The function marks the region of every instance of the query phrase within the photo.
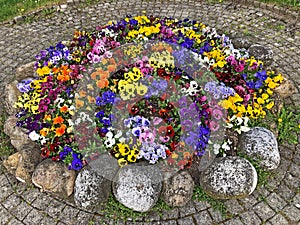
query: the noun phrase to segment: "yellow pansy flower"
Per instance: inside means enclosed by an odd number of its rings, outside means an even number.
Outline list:
[[[262,94],[262,99],[265,100],[267,100],[269,97],[269,95],[265,93]]]
[[[270,96],[271,95],[273,94],[273,91],[269,88],[268,87],[267,92]]]
[[[266,106],[267,109],[271,109],[274,105],[274,104],[273,100],[272,102],[268,103]]]
[[[263,98],[257,98],[258,105],[259,104],[263,104],[265,102]]]
[[[122,167],[128,164],[128,163],[124,158],[120,158],[119,160],[118,158],[118,164],[121,168]]]
[[[280,74],[279,74],[273,78],[274,82],[278,82],[281,83],[284,79],[282,75]]]
[[[148,87],[142,84],[141,84],[137,86],[136,87],[137,94],[142,96],[146,94],[148,89]]]
[[[268,87],[272,89],[276,88],[278,85],[279,84],[277,84],[272,81],[269,83],[268,82]]]

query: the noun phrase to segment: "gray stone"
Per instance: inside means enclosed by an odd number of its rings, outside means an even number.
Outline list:
[[[19,151],[21,155],[15,174],[16,178],[22,182],[31,183],[31,177],[36,167],[42,160],[42,158],[40,154],[40,150],[35,143],[30,143],[32,144],[23,145],[23,149],[19,149]]]
[[[274,55],[272,50],[268,47],[256,44],[252,45],[248,49],[250,56],[254,56],[257,60],[259,60],[263,61],[264,65],[267,66],[271,65],[272,64]]]
[[[262,169],[267,170],[274,170],[279,166],[280,162],[280,156],[277,141],[273,133],[267,129],[262,127],[253,127],[249,132],[244,133],[239,137],[238,148],[240,151],[244,153],[251,158],[257,161]]]
[[[184,218],[178,219],[178,225],[193,225],[194,224],[193,219],[192,217],[186,217]]]
[[[90,168],[96,173],[100,176],[101,176],[107,179],[108,180],[113,181],[114,178],[119,169],[119,166],[117,160],[113,157],[107,154],[101,154],[97,159],[93,160],[89,163]]]
[[[9,83],[6,87],[5,85],[5,90],[4,97],[5,95],[4,107],[6,111],[9,115],[13,115],[17,113],[18,112],[17,108],[15,108],[13,107],[15,103],[18,99],[18,95],[19,97],[21,94],[21,93],[17,87],[18,81],[17,82],[16,80],[11,83]]]
[[[245,38],[241,38],[239,37],[237,38],[233,38],[232,40],[232,44],[233,44],[235,49],[238,49],[243,48],[247,49],[251,46],[251,42]]]
[[[26,130],[15,125],[18,120],[15,116],[9,116],[5,122],[4,127],[4,133],[8,135],[9,136],[11,140],[11,144],[19,151],[20,149],[20,151],[25,147],[23,146],[31,145],[34,143],[31,141],[26,133]]]
[[[92,170],[90,166],[88,166],[81,170],[77,177],[75,182],[74,193],[74,198],[76,205],[81,206],[85,208],[90,208],[100,204],[106,202],[111,192],[111,181],[108,180],[104,177],[98,174]]]
[[[210,216],[208,211],[204,210],[206,211],[199,212],[199,213],[194,215],[195,221],[196,219],[196,224],[199,225],[204,225],[213,224],[213,222],[211,216]]]
[[[75,179],[75,170],[69,170],[67,166],[61,162],[55,162],[50,159],[46,159],[39,164],[36,168],[32,176],[32,182],[43,191],[49,192],[62,197],[66,197],[72,195]]]
[[[214,163],[201,173],[200,180],[200,185],[206,193],[217,199],[233,199],[242,198],[247,196],[251,194],[254,190],[257,184],[257,173],[255,169],[249,161],[243,158],[234,156],[228,156],[230,157],[220,158],[216,159]]]
[[[13,18],[15,19],[14,20],[16,24],[22,24],[20,23],[24,22],[24,17],[22,16],[17,16]]]
[[[274,90],[274,92],[278,94],[279,96],[283,98],[287,98],[287,97],[291,96],[297,92],[297,90],[293,83],[290,80],[284,79],[282,83],[277,87]]]
[[[163,187],[161,195],[162,199],[164,200],[166,204],[173,207],[186,205],[190,200],[192,196],[194,187],[194,182],[191,176],[188,172],[184,171],[180,171],[172,177],[167,180],[163,182]]]
[[[131,164],[120,169],[114,180],[113,185],[113,192],[117,200],[121,203],[127,207],[132,209],[136,211],[143,212],[149,211],[156,203],[159,197],[162,187],[162,176],[157,166],[153,165],[147,165],[137,164],[133,166]]]
[[[37,77],[37,74],[36,76],[34,68],[35,62],[35,61],[28,63],[16,69],[15,78],[16,80],[20,82],[21,81],[25,79],[30,78]]]
[[[240,213],[240,217],[244,223],[245,224],[257,225],[261,225],[262,223],[261,219],[255,214],[256,213],[252,211],[249,211],[245,212],[241,214]]]
[[[4,128],[4,132],[10,137],[12,145],[17,149],[20,154],[19,160],[17,165],[13,165],[16,166],[15,176],[18,178],[17,179],[23,182],[31,183],[31,176],[34,170],[37,165],[41,160],[40,151],[36,144],[29,139],[24,129],[16,126],[17,117],[11,116],[5,121]]]
[[[264,221],[268,220],[270,218],[275,215],[275,213],[266,203],[262,202],[259,203],[253,207],[254,210],[260,218]]]

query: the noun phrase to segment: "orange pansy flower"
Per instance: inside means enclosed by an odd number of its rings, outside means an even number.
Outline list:
[[[114,64],[112,65],[108,65],[107,69],[108,69],[109,72],[111,72],[115,71],[116,67],[116,65]]]
[[[80,108],[84,106],[84,101],[80,100],[81,99],[76,99],[75,102],[76,108]]]
[[[49,128],[44,128],[40,130],[40,135],[46,137],[49,132]]]
[[[60,137],[61,136],[65,133],[66,125],[62,124],[59,128],[56,128],[56,136]]]
[[[67,112],[68,111],[68,107],[65,105],[60,108],[60,112]]]
[[[60,124],[64,122],[64,119],[60,116],[57,117],[53,119],[53,124]]]

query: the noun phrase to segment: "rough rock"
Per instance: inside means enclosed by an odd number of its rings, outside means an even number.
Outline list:
[[[17,179],[23,182],[30,183],[31,183],[32,174],[37,166],[42,160],[42,158],[40,154],[40,150],[38,146],[34,143],[33,142],[27,145],[23,145],[23,148],[18,150],[21,155],[18,166],[17,167],[15,175]]]
[[[17,119],[15,116],[11,116],[5,121],[4,128],[4,132],[11,138],[11,143],[16,149],[20,154],[20,158],[15,172],[15,176],[21,181],[24,182],[31,183],[31,176],[35,168],[41,161],[40,150],[36,144],[29,139],[24,129],[16,126]]]
[[[205,192],[214,198],[219,199],[236,199],[245,197],[249,195],[254,191],[257,184],[257,173],[255,169],[249,161],[243,158],[234,156],[228,156],[230,157],[217,158],[214,163],[201,173],[200,180],[200,185]]]
[[[188,172],[184,171],[181,171],[169,179],[163,182],[163,187],[161,195],[162,199],[164,200],[166,204],[172,207],[180,206],[184,206],[185,205],[189,202],[192,197],[194,186],[194,182],[192,177]]]
[[[113,157],[108,154],[104,153],[106,154],[102,154],[95,160],[91,160],[93,161],[89,162],[89,165],[92,169],[95,172],[100,176],[101,176],[107,179],[108,180],[113,181],[119,169],[119,166],[117,160]]]
[[[18,111],[17,109],[13,107],[14,104],[17,100],[19,95],[20,97],[21,93],[18,89],[17,87],[18,81],[14,81],[5,86],[4,97],[5,95],[4,107],[6,111],[9,115],[13,115],[17,113]]]
[[[28,63],[16,69],[15,79],[19,82],[23,80],[24,79],[29,78],[36,77],[35,73],[34,66],[36,62],[34,61],[29,63]]]
[[[11,116],[9,116],[5,122],[4,127],[4,133],[8,135],[10,137],[11,141],[11,143],[18,151],[23,149],[23,147],[28,145],[32,145],[34,142],[31,141],[26,133],[26,130],[15,125],[18,120],[14,115]]]
[[[113,192],[117,200],[125,206],[139,212],[145,212],[150,210],[156,203],[159,198],[162,187],[162,176],[157,166],[153,165],[142,165],[138,164],[133,166],[131,165],[123,167],[119,170],[113,183]]]
[[[264,65],[264,66],[268,66],[272,64],[273,60],[273,55],[274,55],[272,50],[268,47],[256,44],[252,45],[248,49],[250,56],[254,56],[257,60],[259,60],[263,61]]]
[[[19,161],[21,156],[22,155],[18,152],[11,155],[7,158],[8,159],[3,161],[3,165],[8,171],[10,173],[14,175],[15,175],[16,170],[19,163]]]
[[[280,162],[280,156],[277,141],[273,133],[269,130],[265,128],[261,127],[253,127],[250,131],[244,133],[239,137],[238,148],[239,150],[258,162],[261,168],[265,170],[274,170],[279,166]]]
[[[69,170],[67,166],[61,162],[55,162],[50,159],[46,159],[39,164],[36,168],[32,176],[32,180],[33,184],[40,188],[42,192],[45,191],[57,195],[61,197],[66,197],[71,195],[73,191],[76,176],[74,170]]]
[[[115,159],[110,156],[106,154],[104,154],[94,161],[93,161],[79,173],[77,177],[75,182],[74,193],[74,199],[76,204],[85,208],[91,208],[92,206],[96,206],[106,202],[111,192],[111,188],[112,180],[118,169],[118,165]]]
[[[247,49],[251,46],[251,43],[249,42],[250,41],[244,38],[236,37],[238,38],[233,38],[232,41],[232,43],[236,49],[244,48]]]
[[[285,98],[286,98],[294,94],[295,92],[296,94],[296,89],[292,82],[290,80],[284,79],[283,83],[281,83],[278,87],[274,89],[275,93],[277,93],[280,97]]]

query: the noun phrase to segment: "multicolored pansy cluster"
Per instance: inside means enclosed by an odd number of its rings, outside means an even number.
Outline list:
[[[83,144],[93,132],[87,130],[88,123],[94,121],[96,125],[95,129],[102,139],[107,151],[116,158],[121,166],[143,160],[155,163],[162,160],[182,168],[188,167],[192,163],[193,155],[200,156],[205,152],[211,132],[219,129],[218,123],[225,115],[222,111],[227,110],[227,127],[243,133],[248,130],[247,120],[262,118],[274,105],[272,98],[273,91],[283,80],[282,75],[263,69],[263,63],[252,57],[243,49],[235,49],[228,37],[220,34],[196,20],[167,18],[163,19],[145,15],[133,17],[129,16],[119,21],[111,21],[107,25],[97,27],[94,32],[76,31],[73,40],[65,43],[61,42],[42,51],[37,55],[35,67],[38,77],[22,81],[17,87],[22,93],[15,105],[19,109],[17,125],[27,129],[30,138],[40,144],[42,157],[63,161],[72,169],[79,170],[86,164],[85,155],[81,150]],[[215,78],[201,85],[197,81],[197,70],[205,66]],[[83,80],[90,82],[86,89],[79,90],[78,85]],[[143,46],[154,41],[158,43],[150,45],[151,53],[144,51]],[[123,45],[124,57],[113,58]],[[75,132],[85,132],[80,141],[75,139]],[[94,110],[92,119],[86,112],[77,109]],[[217,149],[223,143],[213,143]],[[209,94],[213,100],[208,102]]]

